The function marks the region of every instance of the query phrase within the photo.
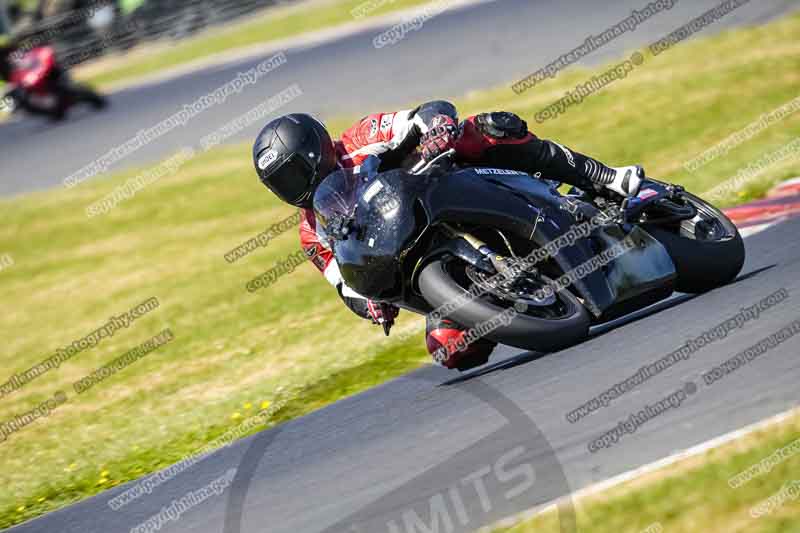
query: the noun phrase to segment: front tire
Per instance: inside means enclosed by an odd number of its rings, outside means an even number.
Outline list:
[[[587,338],[591,320],[587,311],[577,298],[566,290],[556,294],[564,310],[563,317],[555,318],[542,318],[520,311],[513,319],[485,335],[490,340],[527,350],[542,352],[550,352],[576,344]],[[468,294],[467,289],[455,279],[450,269],[454,268],[463,270],[466,266],[459,261],[454,260],[449,263],[439,260],[434,260],[423,268],[419,276],[418,285],[424,299],[435,309],[451,302],[456,301]],[[469,329],[490,320],[515,306],[512,302],[499,302],[485,294],[479,298],[470,297],[470,301],[445,316]]]

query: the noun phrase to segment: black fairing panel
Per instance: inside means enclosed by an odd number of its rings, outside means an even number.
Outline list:
[[[526,174],[517,173],[513,176],[507,175],[482,175],[477,173],[490,169],[466,169],[432,179],[422,198],[423,205],[431,222],[447,222],[485,225],[507,231],[526,239],[531,239],[540,210],[537,205],[545,205],[554,198],[550,189],[543,183],[539,183]],[[528,186],[531,190],[527,195],[514,186]]]
[[[601,228],[594,232],[593,237],[598,253],[610,250],[625,241],[636,245],[632,247],[626,246],[625,251],[591,276],[603,280],[602,286],[596,283],[590,286],[592,302],[587,301],[587,308],[597,316],[602,315],[605,320],[616,318],[634,309],[638,309],[665,298],[672,294],[676,275],[675,265],[663,245],[639,227],[632,226],[626,230],[616,225]]]
[[[495,227],[543,246],[561,236],[576,224],[576,201],[562,197],[549,182],[519,172],[491,169],[466,169],[438,178],[426,191],[422,200],[431,223],[444,222],[457,222]],[[590,273],[575,281],[573,285],[591,312],[598,317],[607,312],[641,302],[656,290],[662,296],[671,293],[675,274],[674,265],[663,246],[641,229],[634,227],[623,230],[618,224],[609,224],[593,232],[593,242],[583,239],[558,251],[553,259],[565,273],[574,269],[629,237],[637,242],[637,246],[611,262],[605,267]],[[581,208],[586,217],[599,213],[593,206],[584,203]]]
[[[575,200],[564,199],[550,183],[519,172],[492,169],[463,169],[444,175],[431,177],[411,175],[402,170],[360,174],[342,170],[325,179],[315,195],[314,206],[324,234],[331,220],[340,214],[350,221],[351,231],[345,238],[330,238],[343,279],[352,289],[368,298],[389,301],[400,301],[410,280],[403,280],[403,272],[409,272],[402,263],[422,232],[429,226],[445,222],[494,227],[542,246],[558,238],[576,224]],[[631,235],[639,245],[603,268],[587,274],[573,284],[589,310],[597,316],[643,298],[657,289],[671,290],[671,282],[675,275],[674,266],[663,246],[641,229],[633,227],[624,229],[615,223],[596,229],[593,235],[559,251],[553,258],[564,273],[569,272]]]

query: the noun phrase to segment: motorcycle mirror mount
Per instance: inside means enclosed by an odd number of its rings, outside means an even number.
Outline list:
[[[451,148],[428,162],[423,159],[418,162],[409,172],[412,174],[419,175],[423,174],[442,163],[452,163],[455,159],[456,150]]]
[[[353,227],[353,221],[352,219],[341,214],[337,214],[330,217],[326,226],[326,233],[335,240],[347,240],[348,236],[352,233]]]

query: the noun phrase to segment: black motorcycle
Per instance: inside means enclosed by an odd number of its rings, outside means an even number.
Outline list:
[[[590,326],[609,321],[669,297],[674,291],[701,293],[734,281],[745,263],[744,243],[736,227],[721,211],[680,187],[646,178],[637,197],[624,199],[608,192],[571,190],[567,195],[558,192],[559,183],[508,170],[483,168],[456,168],[452,150],[424,166],[379,172],[377,158],[371,158],[358,168],[337,171],[323,180],[314,197],[314,206],[322,234],[332,248],[344,281],[358,294],[422,314],[435,313],[482,332],[486,338],[523,349],[546,352],[576,344],[588,336]],[[464,362],[461,371],[485,361]]]

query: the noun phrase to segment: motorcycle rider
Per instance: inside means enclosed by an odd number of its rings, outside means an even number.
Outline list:
[[[57,62],[54,49],[49,46],[40,46],[27,50],[20,54],[20,45],[9,38],[5,38],[5,43],[0,39],[0,78],[7,83],[12,83],[15,73],[24,68],[30,68],[30,72],[40,75],[49,67],[50,71],[46,74],[52,82],[52,90],[59,92],[60,101],[55,108],[51,108],[37,104],[22,87],[16,86],[5,98],[12,96],[19,107],[31,114],[45,116],[57,120],[63,119],[69,106],[64,96],[68,95],[75,103],[87,103],[97,110],[105,108],[107,104],[106,100],[93,90],[81,84],[72,81],[66,68]]]
[[[366,299],[347,287],[342,278],[332,252],[317,232],[312,202],[317,185],[333,170],[358,166],[369,156],[378,156],[381,171],[402,167],[405,159],[419,150],[423,159],[427,161],[454,147],[458,164],[515,170],[562,181],[582,189],[605,188],[623,196],[636,196],[645,173],[639,166],[613,168],[555,142],[538,138],[528,130],[526,122],[511,112],[484,113],[469,117],[459,124],[456,108],[447,101],[432,101],[410,110],[368,115],[343,133],[340,140],[333,141],[323,124],[307,114],[289,114],[269,122],[257,136],[253,150],[254,165],[262,183],[282,200],[301,209],[300,242],[308,257],[336,289],[346,305],[356,314],[377,324],[392,323],[398,312],[396,307]],[[465,328],[447,319],[435,321],[428,317],[426,328],[426,346],[432,355],[442,348],[448,356],[439,363],[448,368],[466,369],[485,363],[497,343],[481,338],[459,351]]]

